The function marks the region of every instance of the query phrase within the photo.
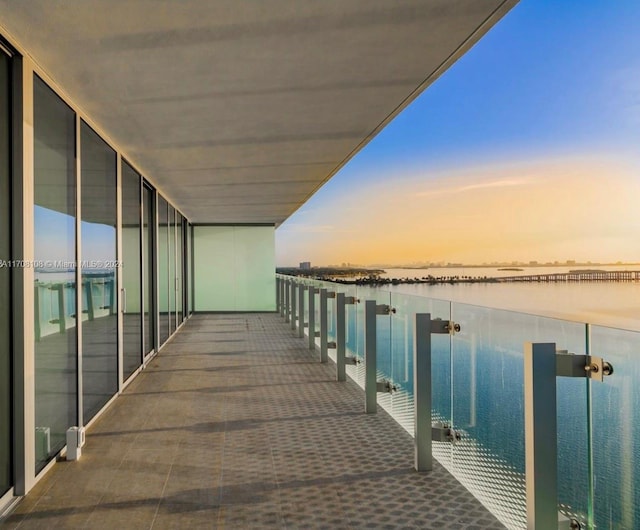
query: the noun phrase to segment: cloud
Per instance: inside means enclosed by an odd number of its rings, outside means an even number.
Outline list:
[[[475,191],[483,189],[500,188],[508,188],[528,185],[533,183],[533,179],[525,177],[521,178],[507,178],[495,180],[474,183],[472,184],[460,185],[432,190],[425,191],[416,193],[415,195],[424,197],[427,196],[464,193],[471,191]]]

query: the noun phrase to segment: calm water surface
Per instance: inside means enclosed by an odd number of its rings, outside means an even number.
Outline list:
[[[463,284],[407,284],[383,286],[385,290],[495,308],[511,310],[611,327],[640,331],[640,282],[582,282],[560,283],[511,283],[497,284],[485,283]],[[522,271],[499,271],[495,268],[453,268],[415,269],[387,269],[384,277],[393,278],[433,276],[496,276],[557,273],[585,267],[541,267],[535,268],[526,268]],[[622,267],[593,267],[602,270],[636,270],[640,268]]]

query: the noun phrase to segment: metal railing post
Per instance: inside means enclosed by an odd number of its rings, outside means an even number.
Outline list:
[[[285,296],[284,319],[287,324],[290,320],[290,295],[291,291],[290,286],[291,280],[286,280],[284,286]]]
[[[292,280],[291,285],[291,291],[290,295],[291,305],[291,316],[290,320],[291,324],[291,329],[294,330],[296,329],[297,312],[296,301],[296,294],[297,282]]]
[[[557,415],[556,376],[556,345],[552,343],[526,343],[524,353],[525,442],[527,530],[546,530],[558,527],[557,492]]]
[[[304,338],[304,326],[305,322],[304,317],[304,294],[307,287],[301,283],[298,288],[298,338]]]
[[[320,289],[320,362],[324,363],[328,362],[328,310],[327,312],[328,304],[328,294],[327,289]]]
[[[431,365],[432,354],[431,341],[431,314],[415,314],[413,359],[414,409],[414,444],[415,448],[414,465],[416,471],[428,471],[432,470],[433,461],[432,456],[432,388]]]
[[[314,286],[309,286],[308,291],[308,328],[309,350],[315,350],[315,326],[316,328],[315,319],[315,295],[317,290]]]
[[[366,300],[365,305],[364,346],[365,372],[365,413],[376,413],[377,409],[377,368],[376,357],[377,353],[376,334],[377,327],[376,324],[376,310],[377,304],[375,300]]]
[[[284,317],[285,311],[285,280],[281,277],[279,286],[280,292],[280,313],[282,317]]]
[[[346,312],[345,293],[337,293],[336,296],[336,377],[337,381],[346,381]]]

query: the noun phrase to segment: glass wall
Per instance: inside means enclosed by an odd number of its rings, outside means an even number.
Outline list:
[[[169,287],[168,291],[169,297],[169,334],[172,335],[176,328],[176,258],[175,253],[176,249],[175,240],[175,223],[176,213],[174,208],[169,205],[168,216],[168,267]]]
[[[168,224],[168,204],[166,200],[158,195],[158,244],[157,248],[158,256],[158,284],[159,342],[161,346],[169,337],[169,257],[168,239],[169,235]]]
[[[117,263],[116,230],[117,221],[116,206],[116,170],[117,158],[115,152],[83,121],[81,127],[81,245],[82,261],[81,269],[82,287],[82,357],[83,421],[87,423],[118,390],[118,361],[117,356],[118,340],[116,267]]]
[[[187,313],[190,315],[193,311],[193,273],[192,269],[193,257],[192,232],[192,228],[191,224],[187,222],[186,225],[186,258],[187,256],[185,271],[187,276],[186,291],[186,301]]]
[[[142,279],[141,249],[142,241],[141,218],[141,176],[126,163],[122,162],[122,265],[123,321],[123,376],[125,380],[142,364],[142,319],[141,302],[142,292],[141,285]]]
[[[176,220],[176,233],[177,241],[176,248],[177,254],[176,258],[177,268],[176,294],[177,316],[177,324],[180,325],[184,319],[183,305],[184,307],[184,281],[185,277],[184,268],[184,248],[183,244],[184,240],[184,219],[181,214],[177,213]]]
[[[66,432],[70,426],[86,425],[118,391],[120,376],[127,379],[140,367],[145,357],[162,345],[187,317],[187,220],[128,164],[122,163],[122,228],[118,234],[118,153],[37,75],[33,78],[33,196],[34,200],[33,231],[34,308],[34,320],[34,444],[27,449],[35,454],[35,470],[37,475],[66,446]],[[0,265],[0,497],[10,490],[15,481],[13,474],[13,443],[11,267]],[[0,49],[0,261],[11,260],[11,58]],[[118,327],[118,289],[122,292],[123,328]],[[122,365],[117,353],[122,332]],[[122,265],[121,286],[116,269]],[[118,256],[118,237],[122,246],[122,256]]]
[[[35,313],[35,418],[36,422],[35,447],[36,467],[38,471],[66,444],[66,428],[77,424],[77,349],[76,316],[76,200],[75,149],[75,113],[37,76],[34,80],[34,199]]]
[[[155,220],[154,197],[153,190],[144,182],[143,189],[143,228],[142,235],[143,239],[142,243],[143,277],[143,311],[144,319],[143,323],[144,331],[144,336],[143,351],[146,356],[155,349],[156,312],[155,309],[155,265],[154,242]]]
[[[0,497],[11,488],[12,482],[11,420],[12,416],[11,397],[11,296],[11,282],[10,269],[6,267],[0,267]],[[10,243],[11,239],[10,186],[10,153],[11,149],[10,136],[10,58],[0,50],[0,260],[9,260],[11,256]]]

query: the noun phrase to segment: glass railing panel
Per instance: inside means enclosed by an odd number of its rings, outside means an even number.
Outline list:
[[[605,377],[603,382],[591,381],[593,467],[594,489],[594,522],[597,529],[631,530],[640,528],[640,421],[640,342],[640,333],[596,326],[591,327],[590,349],[591,354],[602,358],[614,367],[613,375]]]
[[[391,316],[391,379],[397,390],[391,396],[391,408],[390,413],[410,434],[414,434],[414,406],[413,395],[414,375],[413,362],[415,315],[419,313],[429,313],[432,319],[439,318],[448,321],[450,317],[450,302],[422,297],[392,293],[391,304],[395,311]],[[450,342],[448,335],[433,335],[431,343],[432,365],[432,421],[451,423],[451,365]],[[450,460],[450,444],[434,442],[433,449],[435,457],[439,460],[445,459]]]
[[[453,461],[450,471],[509,528],[526,528],[524,414],[524,342],[553,342],[558,348],[581,353],[586,348],[583,324],[457,303],[452,303],[452,320],[461,325],[462,331],[452,336],[452,379],[453,425],[462,438],[453,446]],[[566,415],[586,405],[585,380],[563,380],[558,383],[558,398],[559,432],[565,431],[565,424],[570,423],[572,451],[586,440],[586,416],[582,414],[571,420]],[[564,499],[569,511],[577,511],[582,507],[572,505],[577,489],[583,491],[586,500],[587,466],[575,460],[580,458],[580,448],[572,458],[571,477],[580,484],[568,491],[561,479],[559,499]],[[559,441],[559,462],[566,450],[565,439],[561,437]],[[584,464],[588,460],[584,452]]]
[[[327,302],[327,338],[328,342],[336,342],[336,300],[335,295],[338,291],[338,284],[332,284],[327,289],[328,293],[333,293],[333,297],[328,297]],[[335,349],[330,348],[329,351],[330,356],[335,362]]]
[[[346,295],[355,298],[355,304],[348,304],[345,309],[346,319],[346,351],[347,355],[354,355],[357,350],[357,318],[359,302],[358,301],[358,291],[356,285],[351,285],[347,291],[345,291]]]
[[[347,326],[347,355],[356,357],[358,364],[354,365],[347,365],[346,370],[348,376],[352,379],[360,386],[364,388],[365,373],[364,356],[364,332],[365,300],[370,299],[377,299],[377,297],[382,291],[363,286],[351,285],[348,296],[354,296],[358,301],[356,304],[347,306],[346,312],[348,321]],[[383,292],[386,297],[389,301],[389,293]]]
[[[354,339],[355,345],[355,349],[353,352],[359,360],[363,361],[364,357],[364,327],[365,305],[365,301],[368,299],[374,299],[377,289],[366,286],[356,286],[357,297],[359,301],[356,307],[356,333]]]
[[[390,380],[391,364],[391,313],[375,315],[376,335],[376,360],[377,380]],[[359,351],[362,351],[362,363],[357,365],[358,383],[364,386],[366,363],[364,362],[365,356],[365,310],[367,301],[375,301],[376,305],[391,307],[391,293],[380,289],[369,289],[367,292],[363,290],[359,297],[361,302],[358,305],[358,316],[361,316],[358,326],[362,340],[358,346]],[[387,410],[391,410],[391,395],[387,393],[377,393],[377,403]]]
[[[328,320],[328,342],[337,342],[337,294],[339,293],[343,293],[347,296],[355,296],[355,288],[351,284],[336,283],[332,283],[329,292],[336,292],[336,298],[328,298],[328,309],[329,313]],[[337,358],[337,349],[333,348],[329,348],[328,353],[330,359],[335,362]],[[347,325],[349,317],[348,312],[349,306],[345,306],[345,325]],[[348,335],[348,326],[345,330],[345,339]]]

